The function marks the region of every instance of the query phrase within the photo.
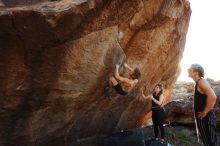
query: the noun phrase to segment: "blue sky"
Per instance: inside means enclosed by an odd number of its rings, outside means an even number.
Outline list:
[[[181,73],[178,79],[178,81],[191,81],[193,80],[188,77],[187,68],[189,68],[192,63],[198,63],[202,65],[204,67],[205,71],[205,78],[211,78],[215,80],[220,80],[220,0],[189,0],[191,6],[192,12],[186,42],[185,49],[181,63]]]

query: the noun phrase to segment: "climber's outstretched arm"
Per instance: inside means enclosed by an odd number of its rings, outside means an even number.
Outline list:
[[[132,72],[134,72],[134,68],[133,70],[125,61],[124,66],[124,67],[128,69]]]
[[[141,94],[143,98],[144,96],[144,99],[150,99],[152,96],[152,94],[146,95],[144,94],[143,87],[141,89]]]
[[[117,63],[116,66],[115,77],[122,82],[129,82],[129,79],[123,77],[119,75],[119,65]]]

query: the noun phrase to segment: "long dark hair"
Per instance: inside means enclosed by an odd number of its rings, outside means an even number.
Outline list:
[[[157,96],[161,96],[159,95],[163,94],[164,89],[162,84],[159,84],[159,83],[155,85],[154,89],[157,87],[159,87],[160,91]],[[154,92],[153,91],[153,95],[156,96],[156,93]]]

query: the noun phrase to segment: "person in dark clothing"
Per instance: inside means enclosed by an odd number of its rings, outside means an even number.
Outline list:
[[[158,140],[159,129],[160,129],[161,135],[161,141],[164,141],[165,133],[163,125],[163,123],[165,116],[165,111],[162,105],[164,99],[163,92],[163,86],[161,84],[157,84],[154,89],[153,93],[147,96],[144,95],[143,90],[141,90],[141,92],[142,96],[146,99],[151,99],[152,103],[152,117],[153,125],[154,129],[155,139]]]
[[[195,86],[194,103],[194,108],[196,123],[200,136],[202,139],[204,145],[207,146],[216,146],[217,138],[215,130],[216,128],[216,116],[213,110],[213,108],[216,102],[216,98],[217,98],[213,90],[205,79],[203,79],[204,75],[204,70],[202,66],[198,64],[192,64],[190,68],[188,70],[189,77],[190,77],[194,80],[196,84]]]

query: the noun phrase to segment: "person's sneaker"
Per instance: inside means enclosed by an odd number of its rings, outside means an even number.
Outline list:
[[[105,85],[103,89],[104,93],[108,93],[108,92],[110,88],[109,86]]]
[[[157,139],[154,137],[149,138],[153,141],[155,141]]]
[[[105,85],[103,91],[104,89],[104,94],[105,96],[104,97],[108,98],[110,101],[112,99],[111,92],[112,94],[112,89],[107,85]]]
[[[105,82],[103,89],[104,94],[107,94],[111,88],[110,87],[108,83],[109,82]]]
[[[106,97],[107,98],[110,100],[112,100],[112,96],[109,94],[107,94]]]

